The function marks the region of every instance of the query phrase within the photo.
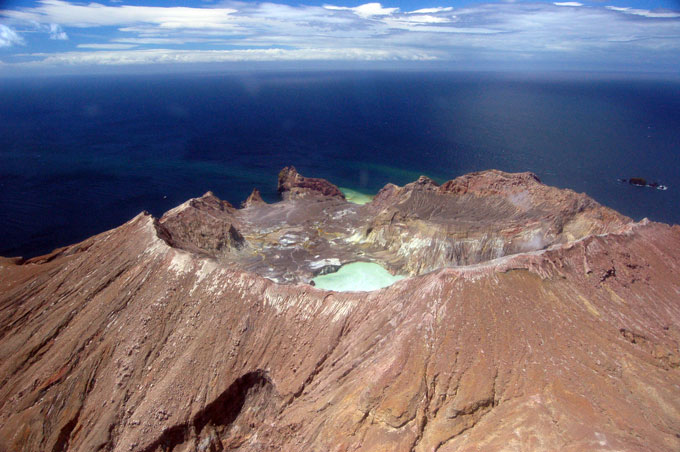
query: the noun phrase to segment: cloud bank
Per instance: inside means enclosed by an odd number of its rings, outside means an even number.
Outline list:
[[[330,3],[322,6],[250,2],[224,2],[212,7],[170,7],[91,3],[71,3],[59,0],[41,0],[34,6],[0,11],[0,47],[24,45],[23,34],[42,30],[51,39],[71,42],[72,50],[49,53],[46,48],[21,46],[21,53],[0,55],[1,62],[21,65],[113,65],[150,64],[158,62],[307,61],[313,60],[406,61],[437,60],[453,64],[543,62],[551,65],[592,64],[623,68],[631,64],[653,69],[668,64],[680,54],[680,12],[605,5],[590,6],[574,1],[547,3],[487,3],[462,7],[444,5],[408,11],[374,2],[356,6]]]
[[[69,52],[49,54],[31,54],[42,59],[32,63],[38,65],[47,64],[70,65],[89,65],[94,64],[107,65],[194,63],[240,62],[247,61],[322,61],[341,60],[374,61],[400,60],[421,61],[432,60],[431,56],[413,51],[404,50],[399,52],[370,49],[352,48],[338,50],[308,48],[303,50],[271,49],[223,50],[187,50],[165,49],[145,49],[113,51],[108,47],[109,51],[83,52]],[[115,49],[121,49],[126,47],[120,47],[110,44]],[[95,48],[107,49],[106,44]]]

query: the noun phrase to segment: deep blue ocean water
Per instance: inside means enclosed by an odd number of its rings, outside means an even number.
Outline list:
[[[598,201],[636,219],[646,218],[680,224],[680,82],[630,79],[619,77],[573,75],[560,77],[486,74],[347,72],[206,75],[100,76],[0,80],[0,255],[37,255],[119,225],[145,209],[156,215],[210,189],[236,206],[257,186],[268,201],[276,200],[276,175],[283,166],[294,164],[302,174],[330,179],[336,185],[374,193],[387,183],[405,184],[424,173],[442,182],[468,172],[491,168],[535,172],[545,183],[588,193]],[[637,188],[616,180],[636,176],[666,184],[668,191]]]

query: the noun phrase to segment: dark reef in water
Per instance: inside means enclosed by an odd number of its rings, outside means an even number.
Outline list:
[[[649,182],[645,179],[640,177],[633,177],[629,179],[619,179],[619,182],[624,183],[628,183],[631,185],[639,187],[655,188],[659,190],[667,190],[667,186],[655,181]]]

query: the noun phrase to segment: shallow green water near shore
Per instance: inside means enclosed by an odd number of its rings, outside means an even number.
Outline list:
[[[339,188],[349,202],[357,204],[366,204],[372,201],[375,195],[370,195],[365,193],[359,192],[359,191],[344,187],[339,187]]]

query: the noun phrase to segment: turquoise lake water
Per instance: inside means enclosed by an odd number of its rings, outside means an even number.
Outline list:
[[[318,276],[313,279],[315,286],[322,289],[331,290],[342,292],[351,291],[371,291],[390,286],[397,281],[402,279],[406,276],[394,275],[390,274],[387,270],[378,264],[365,262],[355,262],[344,265],[336,272]]]

